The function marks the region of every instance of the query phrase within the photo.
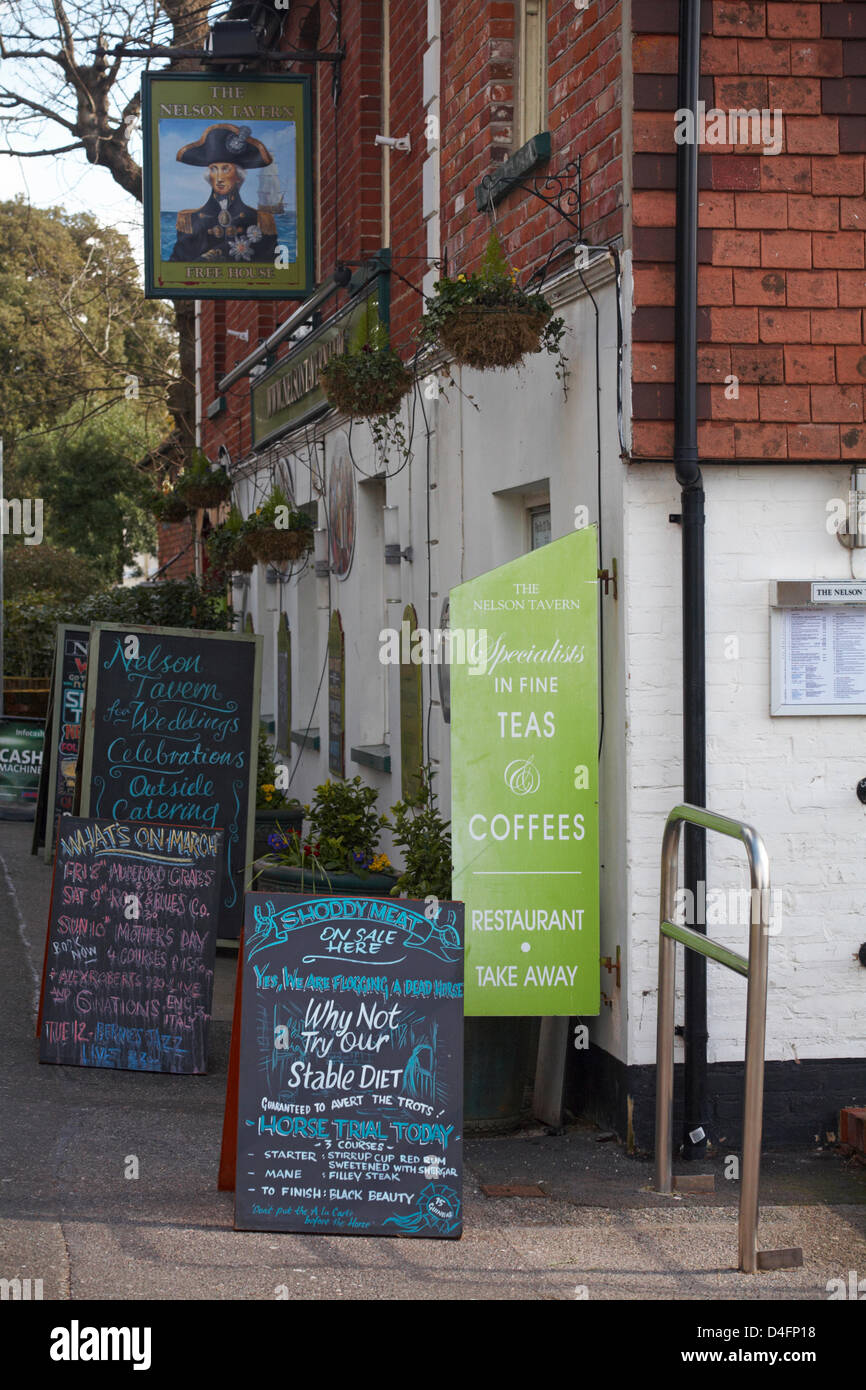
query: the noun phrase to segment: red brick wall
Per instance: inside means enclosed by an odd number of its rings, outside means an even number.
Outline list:
[[[411,136],[411,152],[392,151],[390,158],[390,235],[393,270],[391,288],[391,339],[405,361],[411,359],[417,347],[417,329],[423,301],[418,291],[428,267],[426,231],[422,218],[422,166],[427,153],[423,99],[423,54],[426,46],[427,26],[426,5],[419,0],[390,0],[390,134],[395,137]]]
[[[704,147],[699,157],[699,447],[703,458],[825,460],[866,457],[863,390],[866,379],[863,314],[866,303],[864,166],[866,143],[866,4],[839,1],[794,3],[716,0],[703,6],[701,97],[708,106],[781,109],[784,134],[781,154],[762,154],[758,146]],[[676,106],[677,6],[664,0],[633,0],[634,132],[633,238],[635,282],[633,370],[633,454],[637,457],[671,458],[673,395],[675,165],[674,112]],[[725,377],[739,378],[738,399],[725,398]]]
[[[513,108],[515,100],[515,6],[502,0],[472,4],[443,3],[443,55],[442,234],[450,271],[475,268],[489,233],[489,217],[477,211],[473,191],[486,172],[509,156],[513,148]],[[548,0],[548,125],[552,138],[552,156],[545,172],[557,173],[577,152],[581,155],[584,239],[598,245],[622,233],[622,15],[619,0],[597,0],[581,12],[571,0]],[[554,242],[569,230],[554,212],[518,188],[497,206],[497,226],[510,259],[522,275],[542,264]]]
[[[158,554],[160,566],[167,566],[160,577],[173,580],[182,579],[194,573],[194,551],[192,527],[188,521],[160,524],[158,528]]]
[[[331,64],[298,65],[292,70],[313,75],[312,97],[314,165],[321,170],[320,226],[314,212],[314,240],[318,248],[317,280],[331,276],[338,258],[353,262],[371,257],[381,246],[382,191],[381,186],[381,156],[373,140],[381,128],[381,8],[379,0],[357,0],[343,7],[343,38],[347,56],[342,65],[340,100],[334,107]],[[203,409],[216,395],[216,382],[274,330],[297,306],[297,301],[258,301],[203,301],[201,329]],[[227,391],[227,411],[202,423],[203,447],[214,458],[220,444],[225,444],[234,459],[241,459],[250,449],[249,381],[245,377]],[[307,10],[293,7],[287,19],[281,46],[334,49],[334,29],[328,6],[323,5],[319,38],[309,31]],[[247,333],[246,339],[225,335],[225,328]],[[344,300],[344,294],[329,300],[329,312]]]
[[[515,5],[509,0],[443,0],[441,95],[441,233],[449,271],[474,267],[481,255],[491,226],[487,214],[476,211],[475,184],[513,151]],[[320,223],[316,228],[319,279],[330,274],[338,257],[359,261],[376,253],[382,240],[382,160],[373,140],[382,129],[382,29],[380,0],[360,0],[344,8],[342,92],[336,110],[332,101],[330,65],[309,66],[314,78],[314,143],[318,151]],[[553,151],[548,170],[557,173],[578,151],[583,156],[584,237],[597,244],[622,234],[622,24],[620,0],[597,0],[581,12],[571,0],[548,0],[549,121]],[[390,0],[390,133],[411,136],[412,152],[391,154],[392,336],[406,360],[414,353],[422,300],[418,293],[426,268],[426,234],[421,215],[422,167],[427,151],[422,88],[423,54],[426,43],[426,7],[417,0]],[[214,398],[218,379],[253,349],[295,306],[291,303],[203,302],[201,327],[203,407]],[[531,196],[515,189],[498,207],[497,222],[509,257],[523,278],[543,263],[555,240],[567,234],[567,223]],[[221,443],[238,459],[250,449],[248,380],[229,388],[227,411],[203,423],[203,447],[212,458]],[[285,26],[283,45],[298,46],[306,13],[291,10]],[[327,8],[323,7],[318,46],[329,47],[333,36]],[[248,333],[246,340],[224,334],[226,328]],[[334,297],[329,312],[342,301]]]

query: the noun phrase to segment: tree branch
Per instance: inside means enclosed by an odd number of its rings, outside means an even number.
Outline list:
[[[1,34],[0,37],[0,58],[7,59],[23,59],[27,60],[39,58],[49,60],[62,66],[62,60],[56,53],[43,49],[33,49],[11,50],[6,48]]]
[[[78,134],[75,125],[54,112],[31,99],[23,97],[9,89],[1,88],[0,93],[0,102],[8,98],[7,106],[14,104],[26,107],[61,125],[73,134]]]
[[[83,142],[79,141],[74,143],[48,150],[42,149],[28,151],[24,151],[7,148],[0,150],[0,153],[16,157],[41,157],[55,155],[75,150],[84,148]]]
[[[74,61],[74,43],[71,28],[61,0],[52,0],[53,9],[63,41],[64,50],[68,53],[70,61]]]

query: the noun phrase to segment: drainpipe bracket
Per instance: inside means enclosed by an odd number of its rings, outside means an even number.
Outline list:
[[[618,598],[618,568],[616,558],[612,558],[610,569],[597,570],[597,578],[603,583],[605,597],[611,594],[616,602]]]

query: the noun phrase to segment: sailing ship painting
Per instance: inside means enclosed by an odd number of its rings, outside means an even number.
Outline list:
[[[283,194],[278,172],[272,168],[260,171],[258,179],[258,190],[257,205],[258,209],[276,215],[286,211]]]

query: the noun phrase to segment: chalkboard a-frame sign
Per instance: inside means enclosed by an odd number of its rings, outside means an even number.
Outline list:
[[[188,1074],[206,1072],[209,1028],[211,1018],[222,832],[197,828],[61,816],[59,823],[37,1032],[40,1039],[40,1062],[103,1068]]]
[[[89,642],[89,628],[58,624],[52,682],[52,704],[50,721],[47,725],[46,756],[48,767],[46,787],[46,820],[44,842],[44,858],[47,863],[52,862],[57,822],[61,814],[71,814],[74,803],[75,769],[79,746]]]
[[[224,830],[224,851],[218,936],[237,939],[243,920],[243,895],[251,880],[254,830],[262,639],[254,634],[97,624],[91,628],[83,739],[80,815],[138,822],[162,822]]]
[[[435,904],[402,899],[249,893],[239,966],[242,995],[235,1188],[235,1229],[327,1234],[374,1235],[457,1239],[462,1234],[463,904],[447,902]]]

